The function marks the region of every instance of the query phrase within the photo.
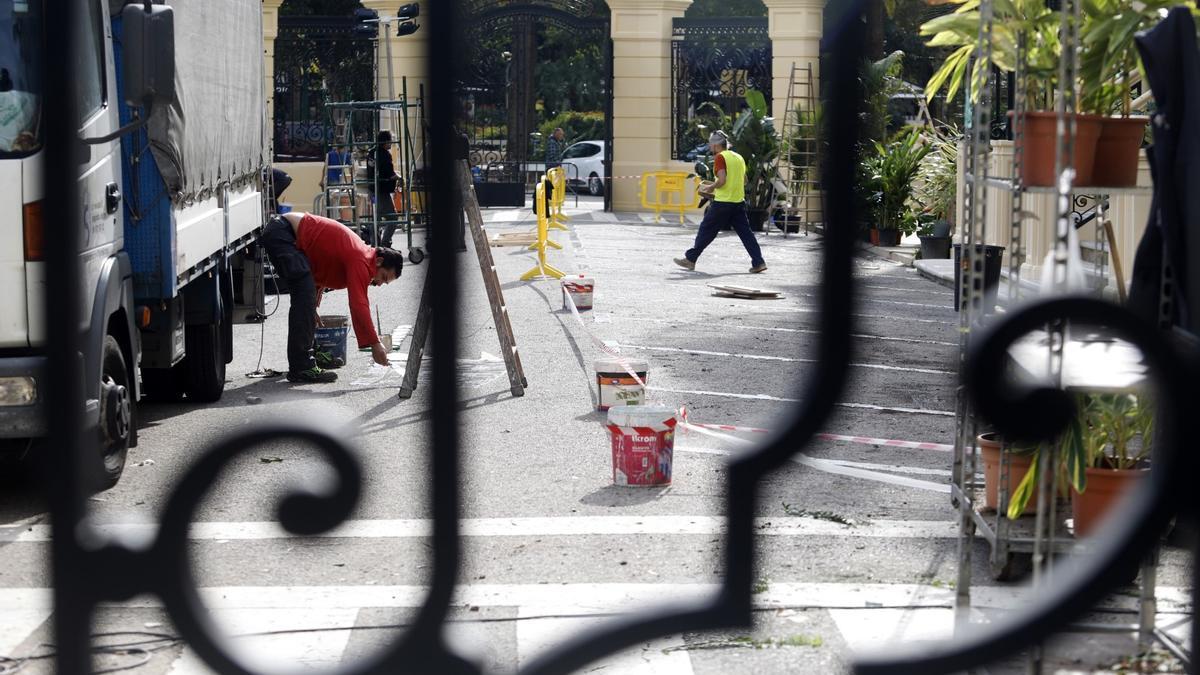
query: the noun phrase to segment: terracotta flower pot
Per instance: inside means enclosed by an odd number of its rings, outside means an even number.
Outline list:
[[[1148,474],[1148,469],[1128,469],[1090,468],[1086,470],[1087,484],[1083,493],[1073,492],[1072,505],[1074,521],[1074,529],[1076,537],[1085,536],[1094,531],[1103,521],[1109,510],[1130,490],[1134,489]]]
[[[991,511],[999,507],[1001,443],[993,433],[979,435],[978,441],[984,466],[985,482],[985,507]],[[1010,499],[1032,465],[1033,456],[1009,453],[1009,475],[1006,490]],[[1035,486],[1031,497],[1022,515],[1037,513],[1038,490]]]
[[[1128,187],[1135,186],[1137,182],[1139,160],[1146,127],[1149,121],[1147,117],[1102,117],[1101,122],[1101,131],[1097,144],[1093,167],[1092,184],[1097,186],[1112,187]]]
[[[1053,112],[1027,112],[1022,115],[1023,127],[1021,137],[1016,143],[1018,151],[1022,154],[1021,173],[1027,186],[1051,187],[1055,185],[1055,165],[1058,140],[1057,115]],[[1101,117],[1088,115],[1076,115],[1076,135],[1072,164],[1076,170],[1075,185],[1087,186],[1092,184],[1096,149],[1101,129]]]
[[[900,231],[895,229],[881,230],[873,227],[870,231],[870,241],[872,245],[877,246],[891,247],[898,246],[900,242]]]

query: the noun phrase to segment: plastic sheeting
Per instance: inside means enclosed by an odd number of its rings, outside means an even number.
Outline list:
[[[167,0],[175,15],[176,77],[177,101],[168,108],[155,110],[148,125],[152,151],[170,194],[191,199],[225,182],[233,182],[256,175],[264,164],[266,140],[263,59],[262,4],[258,0]]]

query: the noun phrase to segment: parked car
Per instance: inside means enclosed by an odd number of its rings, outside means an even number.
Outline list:
[[[567,173],[568,184],[575,189],[586,188],[590,195],[599,196],[604,194],[606,173],[604,165],[605,151],[605,141],[581,141],[568,146],[564,151],[562,157],[562,164]]]

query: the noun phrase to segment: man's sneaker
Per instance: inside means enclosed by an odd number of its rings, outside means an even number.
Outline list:
[[[695,262],[689,260],[685,258],[675,258],[674,262],[680,267],[690,271],[694,271],[695,267]]]
[[[319,367],[314,367],[308,370],[297,372],[289,372],[287,376],[288,381],[294,383],[334,383],[338,378],[337,374]]]
[[[760,273],[765,271],[768,269],[766,263],[764,262],[750,268],[749,273]]]
[[[319,368],[329,370],[341,368],[345,365],[345,361],[341,357],[336,357],[330,352],[319,350],[314,351],[314,359]]]

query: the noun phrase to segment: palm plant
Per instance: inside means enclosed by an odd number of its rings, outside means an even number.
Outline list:
[[[955,129],[947,127],[942,130],[934,130],[928,134],[926,140],[930,147],[930,151],[921,161],[917,173],[911,198],[914,211],[918,212],[923,223],[931,229],[933,223],[949,220],[956,204],[958,143],[960,135]]]
[[[911,234],[915,229],[915,219],[909,216],[909,201],[913,193],[913,185],[923,159],[931,153],[934,147],[923,142],[919,129],[910,129],[899,132],[888,144],[876,142],[874,146],[875,153],[866,163],[869,175],[868,199],[875,208],[875,223],[879,230],[901,230],[906,234]]]
[[[994,4],[994,22],[992,30],[991,63],[972,60],[978,39],[981,19],[978,0],[946,0],[960,6],[954,12],[931,20],[920,27],[920,35],[931,38],[927,46],[955,48],[929,80],[925,92],[930,101],[945,87],[947,100],[953,100],[966,81],[971,100],[976,101],[987,79],[987,68],[993,65],[1006,72],[1015,72],[1018,59],[1018,36],[1025,34],[1025,61],[1034,100],[1046,103],[1055,89],[1061,48],[1058,35],[1059,21],[1055,12],[1047,8],[1045,0],[997,0]]]
[[[696,125],[701,132],[709,130],[709,124],[715,124],[715,128],[726,130],[733,150],[742,156],[746,163],[746,200],[750,211],[764,211],[770,209],[775,197],[775,187],[778,177],[778,160],[785,147],[775,128],[774,121],[769,115],[769,108],[764,95],[759,90],[749,89],[745,96],[746,107],[734,119],[713,102],[707,102],[698,107],[698,112],[708,113],[712,116],[704,118],[710,123]],[[714,158],[709,157],[703,160],[710,176]]]

